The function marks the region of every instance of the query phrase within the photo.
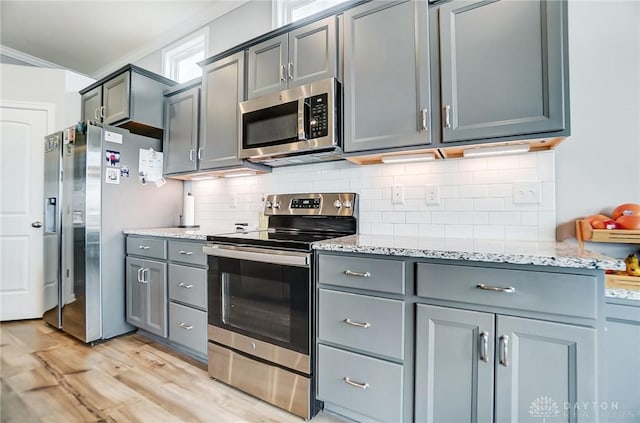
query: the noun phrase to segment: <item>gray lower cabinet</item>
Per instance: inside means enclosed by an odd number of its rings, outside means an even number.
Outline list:
[[[405,302],[394,292],[405,292],[404,261],[325,254],[319,254],[317,274],[318,288],[318,329],[318,380],[317,395],[320,400],[325,401],[325,408],[337,413],[359,421],[404,422],[412,419],[410,408],[411,390],[410,364],[413,354],[405,347],[411,327]],[[384,287],[385,280],[389,287]]]
[[[167,280],[166,263],[154,260],[126,257],[126,318],[129,323],[149,332],[162,337],[167,337]]]
[[[406,0],[393,2],[375,1],[344,11],[344,151],[348,153],[400,147],[423,146],[430,144],[430,106],[428,26],[427,2]]]
[[[205,361],[207,357],[207,257],[203,251],[204,242],[196,241],[168,240],[169,274],[168,278],[169,314],[169,341],[186,349],[191,353]]]
[[[640,422],[640,306],[612,304],[606,304],[605,310],[606,318],[606,328],[604,344],[603,377],[603,391],[602,402],[608,406],[608,410],[601,410],[602,421],[613,423]]]
[[[419,304],[417,310],[416,361],[416,421],[425,422],[453,421],[458,422],[517,422],[534,421],[543,417],[557,418],[561,421],[574,421],[566,415],[566,405],[592,402],[596,395],[596,329],[537,320]]]
[[[200,102],[200,83],[193,86],[189,86],[182,90],[165,94],[164,105],[164,136],[163,140],[164,174],[173,174],[197,170],[197,163]]]
[[[338,76],[337,64],[338,60],[337,43],[337,25],[335,16],[331,16],[295,29],[287,33],[252,46],[248,49],[247,98],[251,99],[292,87],[307,84],[314,81]]]
[[[544,133],[569,134],[567,26],[567,2],[538,0],[516,1],[479,1],[455,0],[434,6],[430,10],[430,35],[434,60],[433,73],[433,93],[440,92],[440,98],[434,97],[434,107],[438,108],[434,121],[434,137],[441,133],[439,137],[444,144],[475,140],[498,140],[517,136],[532,138],[549,136]]]

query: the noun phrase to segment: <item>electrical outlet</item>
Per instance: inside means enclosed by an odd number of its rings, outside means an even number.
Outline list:
[[[537,180],[532,182],[515,182],[513,185],[513,204],[537,204],[541,203],[541,184]]]
[[[402,184],[394,184],[392,187],[392,203],[395,204],[403,204],[404,202],[404,185]]]
[[[429,186],[425,186],[425,196],[426,198],[425,203],[428,205],[439,205],[440,203],[439,190],[439,186],[437,185],[427,185]]]

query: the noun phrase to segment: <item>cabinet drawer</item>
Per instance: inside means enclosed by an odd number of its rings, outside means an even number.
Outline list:
[[[318,370],[318,399],[328,401],[379,421],[390,422],[399,422],[403,420],[402,411],[403,385],[403,367],[400,365],[322,345],[319,345]],[[350,385],[348,381],[357,384],[366,384],[366,388]]]
[[[207,355],[207,313],[199,310],[173,303],[169,303],[169,339],[193,350],[203,355]]]
[[[405,269],[403,261],[372,258],[363,258],[359,257],[326,255],[320,254],[319,259],[319,283],[386,292],[404,294],[404,284]]]
[[[175,264],[169,264],[169,296],[170,300],[174,300],[206,310],[207,308],[207,269],[184,266]]]
[[[203,250],[204,243],[178,241],[168,240],[169,259],[172,261],[176,261],[203,266],[207,266],[207,257]]]
[[[166,246],[166,240],[159,238],[148,238],[127,236],[126,245],[126,251],[128,255],[135,255],[160,259],[167,259]]]
[[[401,301],[340,292],[330,290],[320,289],[319,296],[319,339],[366,351],[399,359],[404,359],[404,302]]]
[[[595,276],[562,274],[558,273],[448,265],[418,263],[416,272],[417,296],[515,309],[596,319],[598,315],[598,284]],[[500,291],[480,289],[480,283],[488,287],[513,288],[511,293]]]

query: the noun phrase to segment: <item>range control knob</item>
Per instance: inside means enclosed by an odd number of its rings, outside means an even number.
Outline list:
[[[273,204],[273,208],[278,209],[280,208],[280,202],[278,201],[274,203]]]
[[[335,200],[333,204],[335,208],[341,208],[343,205],[343,203],[339,200]]]
[[[351,208],[352,206],[352,205],[351,201],[347,200],[346,199],[343,203],[343,206],[346,208]]]
[[[267,206],[265,207],[269,209],[273,208],[273,205],[271,201],[266,201],[265,206]]]

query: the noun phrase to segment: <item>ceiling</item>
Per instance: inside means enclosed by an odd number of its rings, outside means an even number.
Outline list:
[[[0,5],[0,42],[3,48],[2,54],[26,63],[48,66],[53,64],[97,79],[126,64],[137,60],[163,47],[244,3],[246,0],[225,0],[171,1],[143,0],[133,1],[111,0],[105,1],[89,0],[61,1],[1,0]]]

